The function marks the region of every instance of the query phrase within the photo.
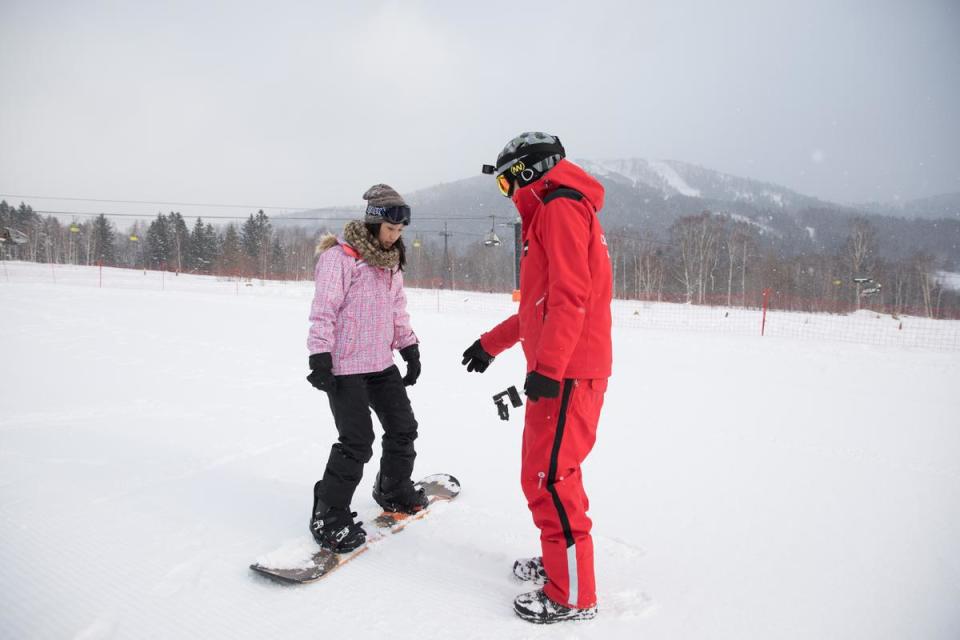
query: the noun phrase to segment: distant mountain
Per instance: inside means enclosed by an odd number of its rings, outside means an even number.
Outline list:
[[[771,208],[793,211],[803,208],[821,206],[822,202],[814,198],[802,195],[781,186],[726,174],[682,162],[667,160],[628,159],[599,161],[577,160],[578,164],[597,176],[605,176],[612,180],[625,181],[636,188],[645,188],[658,192],[665,199],[676,196],[682,196],[732,204],[746,204],[760,209]]]
[[[909,218],[930,219],[941,219],[960,220],[960,192],[956,192],[911,200],[900,203],[869,203],[862,205],[862,208],[876,214]]]
[[[360,218],[362,209],[358,206],[351,207],[328,207],[298,211],[294,213],[274,216],[270,218],[272,224],[287,227],[302,227],[308,229],[327,229],[339,231],[347,221]]]
[[[802,195],[780,186],[728,175],[676,161],[656,161],[637,159],[596,161],[577,159],[576,163],[600,180],[606,191],[606,199],[601,218],[607,229],[634,229],[660,241],[666,240],[669,227],[678,217],[698,214],[705,210],[723,214],[750,224],[772,239],[793,244],[810,238],[808,232],[798,227],[794,216],[803,208],[825,205],[821,201]],[[512,204],[500,195],[488,176],[477,176],[463,180],[437,185],[409,194],[407,198],[414,210],[415,227],[410,227],[413,233],[439,233],[446,219],[449,230],[459,232],[459,241],[490,233],[492,221],[483,217],[493,215],[498,225],[516,217]],[[494,226],[493,230],[502,236],[502,227]],[[461,220],[466,217],[476,220]]]
[[[600,180],[606,191],[601,220],[608,232],[627,231],[658,242],[669,242],[669,227],[679,218],[707,211],[751,226],[757,233],[762,249],[788,255],[840,250],[849,234],[851,218],[868,215],[877,227],[881,254],[888,258],[904,258],[921,249],[942,258],[951,268],[960,268],[960,194],[949,194],[898,205],[846,206],[809,197],[779,185],[731,175],[678,161],[631,158],[602,160],[576,159],[576,163]],[[413,224],[406,233],[430,242],[440,240],[446,224],[449,242],[459,247],[480,242],[492,232],[505,241],[513,232],[507,226],[517,217],[511,201],[501,196],[490,177],[480,175],[404,194],[413,209]],[[359,209],[331,208],[297,215],[336,218],[359,216]],[[343,225],[339,218],[327,225],[334,229]],[[933,217],[949,220],[932,221]]]

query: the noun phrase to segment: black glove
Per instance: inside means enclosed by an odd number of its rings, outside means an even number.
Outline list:
[[[536,401],[542,398],[555,398],[559,396],[560,392],[560,382],[545,376],[535,371],[531,371],[527,376],[524,386],[524,392],[531,401]]]
[[[317,389],[329,393],[335,391],[336,387],[336,379],[332,372],[332,357],[329,352],[310,354],[309,361],[309,366],[311,373],[305,378]]]
[[[400,355],[407,364],[407,369],[406,374],[403,378],[403,382],[405,386],[411,386],[415,384],[421,373],[421,365],[418,344],[414,344],[404,348],[399,351]]]
[[[466,366],[468,372],[475,371],[483,373],[494,359],[494,357],[487,353],[483,348],[478,338],[463,354],[462,364]]]

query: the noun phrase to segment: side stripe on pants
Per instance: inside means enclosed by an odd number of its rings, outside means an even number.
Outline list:
[[[562,529],[567,545],[567,556],[569,583],[569,595],[568,599],[571,606],[576,607],[578,596],[578,577],[576,547],[568,516],[555,487],[556,477],[560,448],[561,448],[568,405],[575,381],[571,379],[565,380],[555,436],[551,453],[547,482],[547,487],[552,497],[554,505],[557,510]]]

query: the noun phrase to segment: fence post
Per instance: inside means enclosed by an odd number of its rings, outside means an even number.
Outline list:
[[[768,300],[771,289],[766,287],[762,292],[762,317],[761,332],[761,336],[764,336],[765,330],[766,314],[768,306]]]

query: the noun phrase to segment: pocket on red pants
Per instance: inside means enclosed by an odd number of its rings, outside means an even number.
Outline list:
[[[608,383],[608,379],[604,378],[602,379],[593,379],[583,380],[582,382],[587,384],[587,385],[591,390],[603,394],[607,389]]]

